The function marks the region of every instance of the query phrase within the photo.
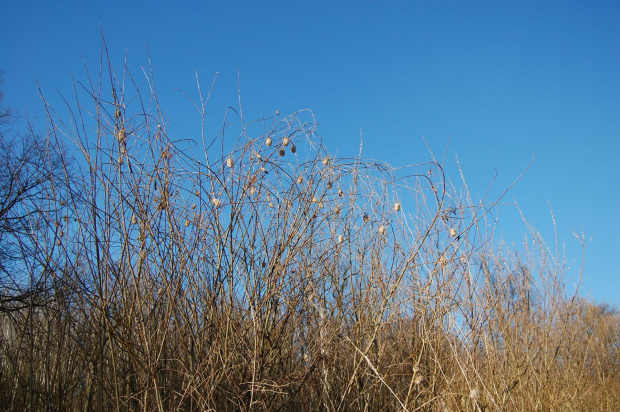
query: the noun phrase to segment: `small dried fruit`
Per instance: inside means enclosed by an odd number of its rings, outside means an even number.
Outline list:
[[[132,215],[131,219],[131,223],[134,224],[138,223],[136,222],[138,221],[136,216],[134,215]]]
[[[386,229],[384,225],[381,225],[378,230],[379,234],[383,234],[382,235],[386,232]]]
[[[450,228],[450,236],[455,237],[457,234],[457,232],[455,228]]]
[[[298,176],[297,181],[298,184],[301,184],[303,182],[303,178],[302,176]]]
[[[290,142],[290,141],[289,137],[284,137],[282,142],[284,146],[288,146]]]
[[[185,227],[188,227],[190,224],[190,222],[187,218],[184,223]]]
[[[286,155],[285,154],[285,152],[284,148],[281,148],[279,151],[279,155],[282,156]]]
[[[266,146],[271,146],[273,141],[271,137],[267,137],[265,141]]]
[[[332,189],[332,182],[328,182],[327,185],[327,189],[329,189],[327,190]]]
[[[296,153],[296,147],[293,143],[291,146],[291,151],[292,153]]]
[[[228,168],[232,168],[234,164],[233,159],[230,157],[229,156],[226,160],[226,164]]]
[[[338,235],[338,242],[341,243],[345,240],[344,239],[343,235]]]
[[[329,163],[329,157],[327,156],[326,155],[322,161],[323,165],[327,166]]]
[[[396,204],[395,202],[394,209],[396,211],[400,211],[401,209],[401,205],[398,201]]]
[[[212,202],[215,207],[219,207],[221,206],[221,202],[218,198],[214,197],[212,198]]]

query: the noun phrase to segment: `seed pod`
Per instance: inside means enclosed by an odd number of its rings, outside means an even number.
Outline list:
[[[200,191],[198,190],[196,190],[195,193],[196,196],[200,196]]]
[[[117,109],[115,112],[115,116],[117,119],[121,117],[121,113],[120,109]]]
[[[450,231],[450,236],[455,237],[457,234],[457,232],[455,228],[450,228],[449,233]]]
[[[226,160],[226,164],[228,168],[232,168],[234,164],[233,159],[230,157],[229,156]]]
[[[290,141],[289,137],[284,137],[282,142],[284,146],[288,146],[290,142]]]
[[[396,211],[400,211],[401,209],[401,205],[398,201],[396,204],[395,202],[394,209]]]
[[[339,205],[336,205],[335,209],[334,210],[335,214],[339,214],[341,210]]]
[[[61,239],[64,235],[64,231],[62,230],[60,230],[58,234],[58,235]]]
[[[329,189],[327,190],[332,189],[332,182],[328,182],[327,185],[327,189]]]
[[[338,235],[338,242],[341,243],[345,240],[344,239],[343,235]]]
[[[313,204],[314,203],[318,203],[318,198],[315,196],[313,196],[311,200]]]
[[[265,141],[266,146],[271,146],[273,141],[272,142],[272,138],[268,136]]]
[[[363,217],[363,220],[365,223],[368,222],[370,218],[369,217],[366,212]]]
[[[326,155],[322,161],[323,165],[327,166],[329,163],[329,157],[327,156]]]
[[[185,227],[188,227],[190,224],[190,222],[187,218],[184,223]]]
[[[214,197],[213,196],[212,201],[213,204],[216,208],[221,206],[221,202],[218,198]]]
[[[381,234],[381,235],[385,234],[386,230],[386,229],[384,225],[381,225],[378,230],[379,234]]]
[[[298,184],[301,184],[303,182],[303,178],[302,176],[298,176],[297,181]]]
[[[137,222],[137,217],[134,215],[132,215],[131,219],[131,223],[134,224],[138,223]]]
[[[296,153],[296,147],[293,143],[291,146],[291,151],[292,153]]]
[[[338,196],[341,197],[343,196],[343,192],[342,189],[339,189],[338,192]]]
[[[280,148],[279,153],[280,156],[284,156],[285,155],[285,151],[284,148]]]

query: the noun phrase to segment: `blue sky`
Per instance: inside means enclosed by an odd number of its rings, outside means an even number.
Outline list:
[[[494,194],[498,194],[525,169],[535,154],[533,165],[504,201],[517,201],[525,215],[552,244],[554,232],[550,211],[553,207],[561,242],[565,242],[568,260],[578,267],[582,249],[570,231],[584,232],[589,239],[582,292],[596,300],[620,305],[620,24],[620,2],[587,1],[417,2],[293,2],[203,2],[24,1],[3,3],[0,15],[0,69],[4,70],[5,102],[38,119],[44,118],[35,80],[48,97],[71,93],[71,74],[84,79],[83,58],[91,69],[98,68],[102,28],[113,60],[120,66],[126,51],[135,74],[146,63],[148,43],[161,104],[166,108],[171,130],[179,136],[192,132],[186,126],[197,121],[192,108],[175,88],[194,94],[196,69],[205,88],[219,72],[209,109],[219,125],[225,108],[237,104],[237,76],[240,72],[243,107],[246,119],[311,108],[321,126],[318,131],[330,151],[342,156],[356,156],[362,130],[365,157],[379,159],[396,166],[430,160],[424,141],[441,157],[447,146],[446,168],[450,177],[458,183],[455,155],[459,158],[471,190],[481,196],[497,172]],[[524,229],[514,208],[500,208],[500,226],[507,242],[519,242]]]

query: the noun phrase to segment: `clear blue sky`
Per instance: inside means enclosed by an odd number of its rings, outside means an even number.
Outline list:
[[[497,193],[516,178],[536,154],[534,165],[505,200],[516,200],[527,217],[552,243],[554,235],[549,206],[554,209],[561,241],[565,241],[569,262],[579,263],[581,251],[570,230],[584,231],[593,240],[588,244],[583,292],[591,298],[620,306],[620,8],[619,1],[495,1],[485,2],[403,1],[399,2],[281,1],[213,2],[107,1],[11,1],[0,5],[0,67],[5,72],[5,102],[32,116],[43,118],[35,79],[48,97],[71,93],[71,73],[83,79],[82,57],[92,69],[98,68],[101,24],[114,61],[121,63],[126,50],[134,72],[147,63],[145,44],[149,44],[159,96],[177,137],[190,132],[183,126],[197,120],[188,103],[174,88],[194,93],[196,69],[206,87],[219,71],[211,106],[214,121],[219,123],[226,106],[236,106],[238,70],[246,119],[310,108],[321,125],[319,132],[329,150],[345,157],[357,154],[361,128],[366,157],[384,160],[396,166],[429,160],[422,137],[440,155],[449,143],[447,167],[450,177],[456,181],[455,154],[459,157],[471,189],[481,195],[498,171]],[[508,242],[519,241],[522,228],[513,210],[502,207],[499,221]]]

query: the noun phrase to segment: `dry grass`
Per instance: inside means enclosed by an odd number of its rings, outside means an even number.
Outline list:
[[[47,287],[24,308],[1,313],[0,400],[4,410],[210,410],[449,411],[620,410],[620,317],[607,307],[593,305],[568,292],[565,261],[530,227],[522,249],[511,249],[493,239],[494,226],[486,220],[498,200],[474,201],[467,191],[447,186],[441,163],[435,161],[399,168],[359,158],[345,159],[331,156],[318,137],[312,112],[304,111],[247,124],[229,113],[221,133],[212,140],[205,135],[207,96],[196,103],[202,122],[203,135],[199,141],[172,141],[156,95],[152,75],[147,75],[150,93],[143,95],[126,67],[119,79],[109,66],[108,74],[84,87],[78,84],[69,115],[59,115],[49,105],[50,145],[70,142],[78,149],[80,172],[57,177],[66,191],[50,185],[44,198],[55,206],[37,208],[46,224],[32,230],[35,249],[23,266],[23,278],[40,279]]]

